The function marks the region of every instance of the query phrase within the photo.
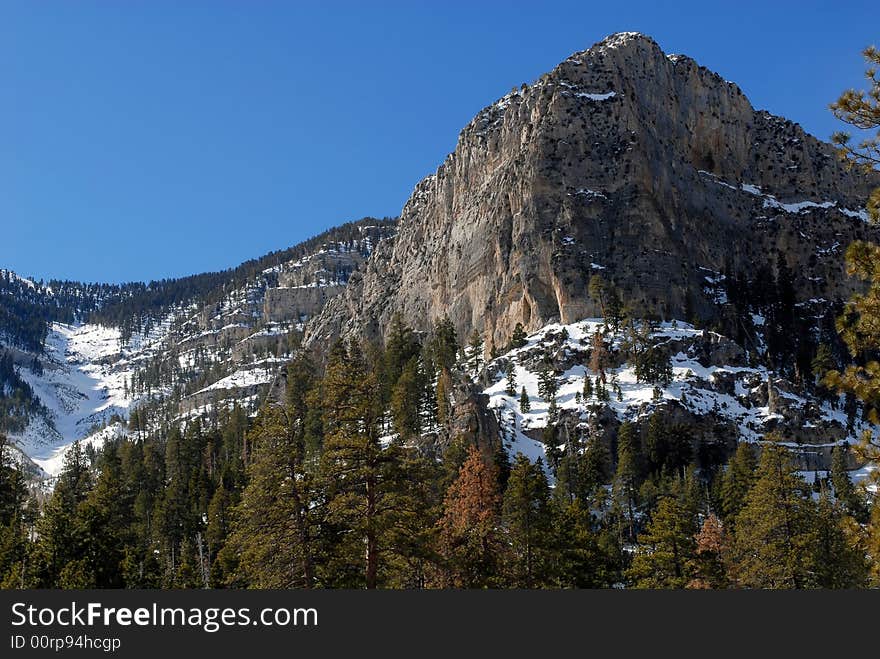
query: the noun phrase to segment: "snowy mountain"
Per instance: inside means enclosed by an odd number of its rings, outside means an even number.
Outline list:
[[[238,404],[253,412],[267,389],[298,344],[303,325],[328,300],[342,291],[353,272],[360,268],[378,242],[393,235],[393,222],[369,220],[337,228],[304,244],[257,262],[260,266],[245,276],[215,277],[220,283],[183,301],[175,300],[144,313],[136,292],[131,295],[130,313],[125,315],[125,301],[113,301],[122,307],[113,321],[102,317],[101,303],[91,300],[84,310],[64,308],[64,322],[50,320],[39,348],[19,339],[0,324],[0,355],[9,355],[17,380],[33,402],[32,409],[4,430],[39,473],[52,477],[60,471],[66,449],[77,439],[98,449],[109,436],[125,436],[154,429],[142,425],[142,418],[154,423],[212,414],[218,406]],[[0,279],[16,285],[0,299],[11,328],[38,315],[42,297],[51,301],[58,286],[29,280],[4,270]],[[16,308],[22,286],[34,295],[34,308]],[[149,412],[132,418],[133,410]]]
[[[422,334],[447,317],[461,339],[478,333],[489,347],[509,345],[517,326],[532,333],[528,343],[491,364],[496,383],[470,401],[476,418],[494,411],[507,440],[534,457],[548,411],[537,397],[537,372],[530,353],[552,347],[551,366],[559,383],[559,412],[568,426],[603,422],[611,443],[616,423],[659,406],[720,450],[729,451],[739,438],[758,442],[772,431],[798,454],[804,469],[827,467],[831,446],[855,440],[864,424],[852,400],[834,400],[819,385],[811,364],[821,346],[839,364],[847,356],[833,325],[843,303],[859,285],[843,272],[842,251],[853,239],[880,239],[880,231],[866,222],[865,198],[878,179],[845,168],[830,146],[805,133],[798,124],[753,108],[740,89],[685,56],[665,54],[650,37],[623,32],[571,56],[551,71],[480,111],[461,132],[457,146],[436,172],[418,184],[397,222],[365,219],[228,271],[175,280],[118,286],[32,281],[4,271],[0,277],[0,340],[15,366],[5,396],[16,399],[18,422],[5,430],[46,474],[57,473],[64,448],[77,438],[98,443],[108,434],[147,431],[178,420],[212,415],[220,405],[238,404],[253,412],[302,341],[320,360],[338,337],[381,342],[395,316]],[[597,406],[575,398],[583,386],[589,346],[599,322],[578,320],[603,315],[606,295],[617,300],[630,318],[656,325],[649,339],[672,361],[672,379],[657,388],[636,378],[620,333],[608,333],[609,371],[619,394]],[[531,411],[522,414],[497,377],[503,360],[517,363],[515,374],[532,402]],[[590,291],[597,274],[605,294]]]

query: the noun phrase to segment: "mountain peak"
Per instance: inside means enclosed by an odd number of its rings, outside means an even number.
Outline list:
[[[573,55],[530,85],[523,85],[479,112],[461,133],[456,148],[433,175],[421,181],[403,210],[398,238],[365,268],[363,279],[334,301],[307,328],[306,344],[322,344],[352,333],[380,339],[395,312],[420,331],[447,316],[462,337],[477,329],[489,344],[506,345],[518,323],[531,332],[550,322],[566,322],[600,314],[587,289],[593,275],[602,273],[639,314],[711,323],[719,313],[717,299],[704,287],[723,273],[777,269],[777,252],[784,251],[790,267],[803,274],[796,285],[801,300],[843,301],[853,288],[840,267],[838,246],[867,234],[862,207],[873,182],[845,170],[831,148],[788,121],[755,110],[738,87],[684,56],[667,56],[652,38],[632,31],[610,35],[587,50]]]
[[[656,55],[665,56],[664,52],[656,41],[650,36],[637,32],[619,32],[611,34],[584,50],[573,53],[556,67],[557,70],[571,64],[580,65],[604,60],[604,56],[614,53],[618,57],[622,56],[627,59],[630,52],[652,52]]]
[[[650,44],[657,45],[656,41],[651,37],[638,32],[630,31],[612,33],[593,46],[594,47],[617,48],[635,44],[640,42]]]

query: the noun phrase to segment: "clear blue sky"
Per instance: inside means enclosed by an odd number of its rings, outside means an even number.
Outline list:
[[[294,244],[335,224],[367,215],[396,215],[419,178],[433,171],[455,144],[458,133],[477,111],[522,82],[530,82],[568,56],[617,31],[636,30],[653,36],[667,52],[686,53],[741,86],[754,105],[791,118],[822,139],[840,127],[826,108],[845,86],[862,86],[861,48],[880,39],[876,2],[587,2],[493,2],[444,0],[402,3],[165,2],[161,0],[114,2],[0,2],[0,266],[40,278],[60,277],[91,281],[143,280],[227,268],[249,258]]]

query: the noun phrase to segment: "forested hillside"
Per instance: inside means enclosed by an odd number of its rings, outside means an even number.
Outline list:
[[[22,485],[6,490],[4,577],[7,587],[401,587],[690,587],[855,587],[867,585],[877,571],[864,549],[877,543],[876,527],[862,527],[870,516],[866,492],[855,487],[847,470],[848,444],[834,447],[830,469],[800,472],[784,440],[770,433],[758,444],[737,441],[735,432],[718,446],[696,435],[656,399],[619,424],[613,443],[604,442],[594,422],[562,438],[564,414],[576,409],[581,419],[598,419],[606,402],[641,387],[651,391],[676,378],[668,360],[630,347],[629,358],[642,365],[632,385],[600,365],[580,386],[575,406],[561,393],[555,373],[543,378],[540,397],[515,380],[504,356],[484,365],[478,344],[463,349],[450,322],[421,337],[397,321],[384,347],[334,346],[324,369],[301,355],[288,366],[284,399],[266,405],[251,419],[238,406],[207,419],[108,440],[98,453],[74,446],[40,517]],[[525,413],[551,403],[541,438],[547,458],[532,460],[523,452],[526,439],[481,430],[475,413],[459,418],[481,387],[471,377],[498,381],[508,399]],[[524,337],[522,346],[508,346],[527,364],[528,346],[545,346],[543,337]]]

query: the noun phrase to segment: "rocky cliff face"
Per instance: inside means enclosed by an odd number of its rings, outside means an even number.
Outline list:
[[[505,345],[519,321],[529,330],[600,314],[586,292],[590,277],[597,272],[615,284],[636,311],[668,318],[711,317],[715,308],[705,282],[726,268],[751,272],[763,264],[774,266],[778,249],[797,276],[798,299],[838,300],[848,295],[853,285],[842,272],[842,251],[854,238],[877,237],[862,209],[869,189],[879,183],[845,170],[830,146],[805,133],[797,124],[754,109],[738,87],[683,56],[666,55],[651,38],[632,33],[617,34],[569,58],[533,84],[514,91],[483,111],[462,131],[456,149],[433,174],[419,183],[403,210],[395,242],[381,245],[343,293],[332,301],[307,329],[307,343],[320,346],[342,334],[380,338],[395,311],[420,330],[447,314],[462,336],[477,328],[489,344]]]
[[[315,252],[293,262],[284,264],[277,270],[277,286],[266,289],[262,316],[266,322],[282,322],[286,321],[303,322],[320,311],[328,300],[342,292],[352,274],[363,266],[376,244],[383,239],[392,237],[394,232],[390,226],[363,225],[358,227],[359,235],[346,241],[339,241],[326,244]]]

